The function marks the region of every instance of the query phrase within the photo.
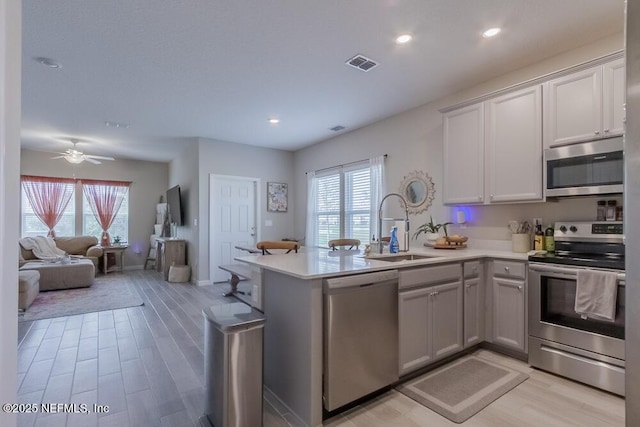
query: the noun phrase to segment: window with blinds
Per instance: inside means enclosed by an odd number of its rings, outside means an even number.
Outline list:
[[[129,192],[127,192],[110,228],[107,230],[112,239],[119,236],[120,241],[124,243],[128,241],[128,212]],[[88,235],[97,237],[100,240],[102,233],[102,229],[95,217],[88,201],[86,197],[83,197],[83,210],[82,214],[83,222],[83,235]]]
[[[340,238],[355,238],[367,243],[370,238],[370,213],[371,187],[370,183],[371,175],[368,163],[363,163],[344,168],[339,168],[328,170],[316,176],[315,180],[316,200],[315,211],[316,231],[316,245],[327,247],[329,240]]]
[[[21,185],[21,237],[25,237],[46,236],[48,232],[48,228],[36,215],[32,207],[24,190]],[[55,227],[56,236],[75,236],[75,187],[74,192],[65,210],[61,219]],[[72,186],[73,184],[68,184]]]

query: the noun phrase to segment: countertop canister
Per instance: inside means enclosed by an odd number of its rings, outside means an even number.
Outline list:
[[[531,238],[529,233],[515,233],[511,235],[512,237],[512,251],[518,253],[524,253],[528,252],[531,248]]]

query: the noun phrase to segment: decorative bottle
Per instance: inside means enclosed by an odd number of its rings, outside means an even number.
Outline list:
[[[544,231],[543,233],[541,224],[537,224],[534,236],[534,250],[544,250]]]
[[[389,248],[390,253],[398,253],[399,251],[399,243],[397,237],[397,228],[398,227],[394,226],[391,231],[391,235],[390,239]]]
[[[545,233],[545,247],[547,252],[555,252],[555,244],[554,233],[554,229],[552,225],[550,225],[546,228]]]

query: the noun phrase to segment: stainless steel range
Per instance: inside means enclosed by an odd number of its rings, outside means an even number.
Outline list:
[[[568,223],[556,223],[555,228],[556,252],[529,256],[529,308],[529,364],[620,395],[624,395],[625,355],[625,290],[623,226],[621,222],[572,222]],[[609,279],[616,284],[617,291],[614,320],[605,320],[596,316],[585,316],[575,312],[575,304],[578,272],[585,269],[609,272]]]

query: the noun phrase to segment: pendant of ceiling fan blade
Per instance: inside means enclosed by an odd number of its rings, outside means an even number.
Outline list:
[[[90,158],[104,160],[116,160],[112,157],[103,156],[93,155],[85,155],[85,157]]]

